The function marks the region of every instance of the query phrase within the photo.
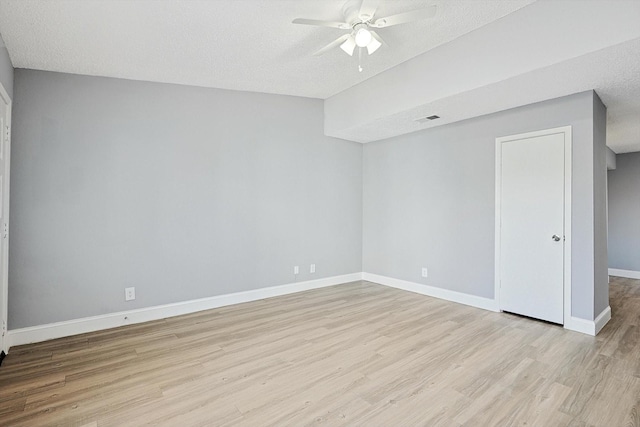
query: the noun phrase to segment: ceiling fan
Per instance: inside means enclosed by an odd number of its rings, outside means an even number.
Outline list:
[[[349,55],[353,56],[356,47],[365,48],[370,56],[383,45],[384,41],[375,30],[392,26],[430,18],[436,14],[437,9],[435,5],[426,8],[375,19],[376,8],[372,3],[378,3],[373,0],[348,0],[343,7],[344,22],[336,22],[298,18],[293,20],[293,24],[300,24],[335,28],[349,31],[313,54],[318,56],[338,46]],[[361,55],[362,48],[359,52]]]

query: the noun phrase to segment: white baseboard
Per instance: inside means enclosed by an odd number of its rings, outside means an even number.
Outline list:
[[[594,336],[598,334],[602,328],[606,325],[611,318],[611,309],[609,306],[599,314],[594,321],[591,321],[574,317],[571,317],[569,321],[565,323],[564,328],[570,330]]]
[[[607,306],[596,318],[594,322],[595,326],[594,333],[594,335],[597,335],[607,323],[611,320],[612,314],[610,306]]]
[[[496,300],[472,295],[436,287],[402,280],[365,272],[362,275],[363,280],[369,281],[391,287],[433,297],[471,306],[496,312],[499,311]]]
[[[625,270],[609,268],[608,275],[612,276],[635,279],[640,279],[640,271]]]
[[[564,328],[572,331],[594,336],[595,334],[595,322],[579,318],[574,317],[570,317],[567,322],[565,319]]]
[[[101,315],[12,330],[8,330],[8,347],[32,343],[127,325],[162,319],[205,310],[289,294],[356,281],[362,279],[362,272],[319,279],[216,296],[194,300]]]
[[[134,324],[192,313],[205,310],[284,295],[361,280],[365,280],[387,286],[495,312],[500,311],[496,300],[458,292],[436,287],[369,273],[359,273],[350,274],[235,293],[133,310],[119,312],[12,330],[8,331],[8,347],[38,342],[112,328],[130,324]],[[611,318],[611,310],[608,306],[594,321],[590,321],[573,317],[563,326],[567,329],[595,336]]]
[[[497,300],[486,298],[444,289],[431,286],[373,274],[364,272],[362,275],[362,279],[387,286],[429,296],[496,312],[500,312]],[[593,321],[572,317],[565,323],[564,328],[570,330],[594,336],[602,329],[611,318],[611,310],[609,306]]]

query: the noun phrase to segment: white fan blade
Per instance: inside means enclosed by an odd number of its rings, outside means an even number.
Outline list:
[[[377,19],[377,20],[370,25],[376,28],[382,28],[426,19],[433,17],[437,11],[437,6],[433,5],[433,6],[423,9],[412,11]]]
[[[361,6],[360,8],[358,17],[364,21],[370,20],[374,17],[376,10],[374,3],[376,3],[376,0],[362,0]]]
[[[348,37],[344,43],[339,47],[350,56],[354,56],[353,55],[356,45],[355,39],[353,36],[349,35],[348,36]]]
[[[380,48],[383,44],[384,43],[382,39],[378,34],[373,31],[371,31],[372,36],[372,40],[371,41],[367,46],[367,51],[370,56],[372,54]]]
[[[372,37],[376,40],[382,45],[387,45],[387,44],[377,32],[371,30]]]
[[[319,56],[332,49],[342,44],[351,37],[350,34],[344,34],[344,35],[335,40],[313,54],[315,56]]]
[[[301,18],[297,18],[292,21],[292,23],[297,24],[310,25],[315,26],[328,27],[342,29],[348,29],[351,27],[347,23],[341,22],[326,21],[318,20],[314,20]]]

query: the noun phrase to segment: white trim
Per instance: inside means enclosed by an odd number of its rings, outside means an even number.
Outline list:
[[[595,322],[575,317],[572,317],[565,321],[564,326],[565,329],[590,335],[594,335],[595,327]]]
[[[496,312],[499,311],[498,306],[495,300],[483,297],[468,294],[432,286],[402,280],[364,272],[361,279],[364,280],[391,287],[454,302]]]
[[[12,100],[10,96],[2,84],[1,82],[0,84],[0,97],[2,97],[10,106],[12,102]]]
[[[349,274],[296,283],[258,289],[181,302],[108,314],[65,321],[25,328],[9,330],[8,339],[10,346],[15,346],[112,328],[130,324],[134,324],[192,313],[205,310],[305,291],[361,280],[363,275],[359,272]]]
[[[565,133],[565,149],[564,204],[564,232],[565,236],[564,247],[564,324],[567,329],[572,329],[566,326],[572,322],[571,311],[571,248],[572,244],[571,233],[571,193],[572,164],[572,126],[566,126],[551,129],[501,137],[496,138],[495,189],[495,256],[494,273],[495,277],[494,292],[494,297],[497,307],[500,308],[500,251],[501,211],[502,143],[520,139],[537,137],[561,133]]]
[[[157,306],[101,315],[12,330],[8,331],[7,347],[21,345],[133,324],[156,320],[242,303],[347,283],[360,280],[365,280],[386,286],[495,312],[500,312],[497,300],[431,286],[369,273],[360,272],[350,274],[235,293]],[[593,321],[571,317],[565,324],[566,329],[593,335],[600,331],[611,318],[611,311],[608,307]]]
[[[571,317],[568,322],[564,326],[566,329],[594,336],[598,334],[611,318],[611,308],[609,306],[599,314],[594,321],[591,321],[574,317]]]
[[[5,150],[2,157],[5,163],[5,167],[2,193],[4,198],[2,206],[5,210],[4,220],[9,228],[10,196],[10,178],[11,144],[12,100],[2,84],[0,82],[0,96],[7,105],[7,126],[9,126],[9,136],[6,142],[6,146],[2,144]],[[7,235],[6,241],[0,243],[6,246],[1,261],[2,265],[2,277],[0,277],[0,291],[2,294],[2,307],[0,307],[0,334],[2,334],[2,325],[8,325],[8,261],[9,235]],[[10,345],[10,339],[8,330],[4,338],[0,337],[0,351],[8,352]],[[0,139],[4,137],[4,129],[1,129]],[[1,235],[2,231],[2,224],[0,221],[0,239],[2,239]]]
[[[594,322],[595,324],[595,328],[594,335],[597,335],[607,323],[611,320],[612,314],[610,306],[607,306],[596,318]]]
[[[609,268],[608,273],[610,276],[614,276],[618,277],[636,279],[640,279],[640,271],[625,270]]]

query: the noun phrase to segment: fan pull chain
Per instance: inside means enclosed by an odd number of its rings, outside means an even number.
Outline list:
[[[361,72],[363,71],[362,62],[362,52],[363,48],[358,48],[358,71]]]

